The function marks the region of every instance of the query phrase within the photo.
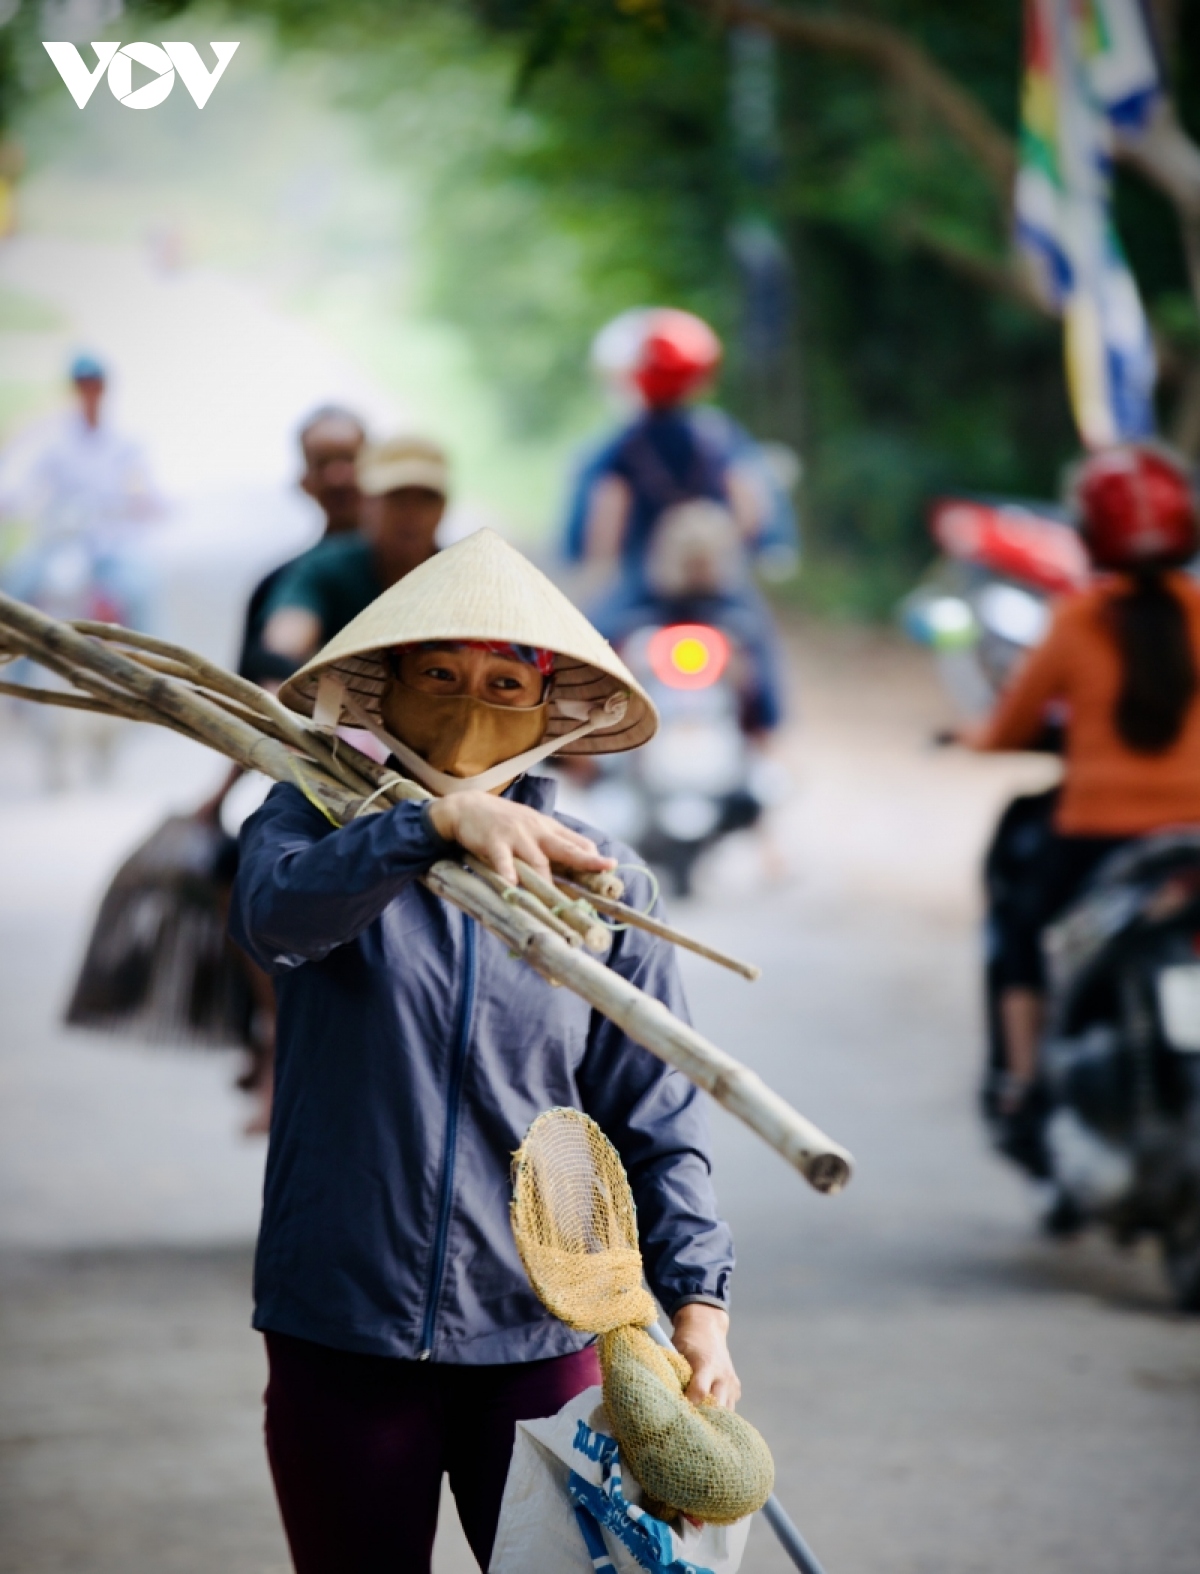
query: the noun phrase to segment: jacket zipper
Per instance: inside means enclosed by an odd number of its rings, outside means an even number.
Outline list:
[[[432,1355],[436,1317],[444,1276],[450,1219],[453,1202],[457,1131],[462,1088],[465,1076],[475,989],[476,955],[476,937],[473,921],[464,913],[464,978],[459,1020],[447,1091],[447,1109],[442,1163],[438,1219],[431,1269],[431,1274],[418,1359],[427,1361]]]

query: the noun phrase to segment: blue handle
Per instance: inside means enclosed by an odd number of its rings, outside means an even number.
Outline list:
[[[780,1544],[795,1566],[805,1574],[825,1574],[822,1566],[773,1492],[762,1508],[762,1512]]]

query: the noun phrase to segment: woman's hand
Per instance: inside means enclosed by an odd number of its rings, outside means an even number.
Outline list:
[[[734,1409],[741,1394],[741,1387],[727,1345],[729,1315],[719,1308],[705,1303],[690,1303],[678,1309],[673,1318],[673,1345],[692,1367],[693,1376],[685,1396],[694,1403],[710,1400],[727,1409]]]
[[[435,800],[428,811],[431,824],[442,838],[456,843],[486,863],[510,884],[517,884],[516,859],[524,860],[547,879],[551,878],[551,863],[586,873],[614,869],[617,860],[601,856],[593,842],[543,813],[482,791],[470,790]]]

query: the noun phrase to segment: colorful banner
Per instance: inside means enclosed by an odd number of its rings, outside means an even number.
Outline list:
[[[1015,194],[1016,237],[1045,303],[1063,317],[1068,386],[1076,422],[1085,445],[1093,449],[1124,439],[1150,435],[1154,428],[1153,393],[1156,371],[1152,340],[1139,295],[1111,217],[1111,152],[1114,129],[1129,132],[1145,125],[1161,94],[1161,74],[1139,0],[1026,0],[1025,51],[1020,161]]]

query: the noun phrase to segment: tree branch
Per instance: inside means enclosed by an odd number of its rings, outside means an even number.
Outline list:
[[[900,29],[874,19],[793,9],[756,0],[684,0],[687,5],[726,26],[755,26],[791,44],[842,54],[869,63],[924,104],[978,164],[988,180],[1004,214],[1010,210],[1017,161],[1016,144],[976,100]],[[1155,187],[1172,203],[1178,213],[1192,294],[1200,310],[1200,149],[1183,130],[1171,101],[1164,99],[1150,124],[1140,134],[1116,137],[1114,156]],[[987,262],[914,229],[913,238],[955,270],[984,286],[1044,311],[1020,269]]]
[[[901,235],[913,246],[939,261],[946,269],[986,292],[1011,301],[1050,320],[1055,316],[1048,308],[1019,257],[1001,260],[984,257],[947,239],[913,219],[901,219],[898,227]]]
[[[688,5],[727,26],[755,26],[788,42],[849,56],[874,66],[921,101],[938,118],[983,170],[1005,211],[1009,210],[1016,167],[1015,141],[989,116],[988,112],[921,48],[896,27],[869,18],[787,9],[753,0],[684,0]]]
[[[1150,123],[1141,133],[1116,138],[1115,153],[1118,158],[1161,192],[1175,207],[1179,220],[1192,294],[1200,310],[1200,150],[1183,129],[1170,102],[1163,99]]]

